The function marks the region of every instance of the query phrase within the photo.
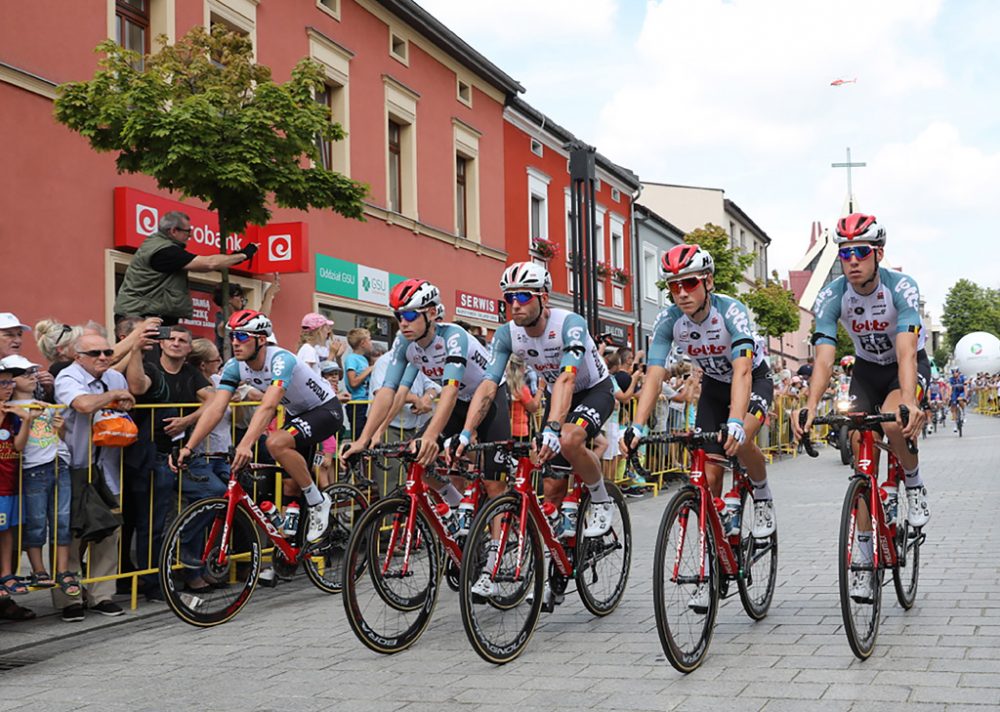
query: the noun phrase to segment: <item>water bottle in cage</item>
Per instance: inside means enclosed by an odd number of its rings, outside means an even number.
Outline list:
[[[286,537],[290,538],[295,536],[298,530],[300,515],[300,505],[296,502],[292,502],[286,507],[284,519],[284,528],[283,532]]]
[[[264,501],[259,506],[261,510],[270,522],[279,532],[282,531],[284,521],[280,512],[274,503],[270,501]]]

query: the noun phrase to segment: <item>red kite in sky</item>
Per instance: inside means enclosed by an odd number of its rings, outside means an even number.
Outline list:
[[[832,86],[841,86],[845,84],[854,83],[858,82],[856,78],[848,80],[846,79],[836,79],[829,84]]]

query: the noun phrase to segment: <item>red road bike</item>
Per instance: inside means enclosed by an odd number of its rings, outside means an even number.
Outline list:
[[[662,516],[654,553],[654,608],[660,640],[667,659],[677,671],[688,673],[699,667],[708,651],[720,600],[732,595],[729,584],[734,581],[745,611],[754,620],[765,618],[772,600],[776,583],[778,547],[777,531],[761,540],[752,536],[753,512],[752,485],[738,460],[732,460],[733,486],[727,497],[739,498],[739,508],[726,516],[739,517],[739,525],[726,533],[720,513],[724,501],[712,496],[705,473],[705,466],[710,457],[704,449],[705,445],[720,440],[720,432],[683,432],[650,435],[640,440],[639,445],[681,443],[691,451],[689,482],[673,495]],[[647,475],[639,462],[637,450],[630,457],[633,467]],[[731,463],[713,456],[713,461],[723,467]]]
[[[341,481],[324,489],[332,501],[328,531],[320,541],[310,545],[306,543],[305,507],[295,536],[289,538],[275,527],[251,496],[255,483],[281,469],[278,465],[251,463],[241,470],[231,472],[226,493],[222,496],[197,501],[182,510],[166,533],[160,555],[159,578],[167,605],[181,620],[198,627],[215,626],[230,620],[246,605],[258,583],[262,559],[269,556],[278,574],[291,576],[301,562],[310,581],[326,593],[339,593],[342,587],[344,551],[353,526],[368,504],[364,494],[353,485]],[[262,530],[272,546],[262,549],[259,534]]]
[[[899,461],[887,446],[875,440],[874,433],[884,423],[897,421],[894,413],[877,414],[849,413],[842,415],[828,415],[815,418],[813,424],[860,431],[860,439],[854,473],[850,480],[841,515],[839,541],[839,590],[844,627],[851,649],[859,659],[867,659],[875,647],[881,616],[881,591],[886,570],[891,569],[897,600],[905,611],[914,606],[919,576],[920,547],[926,538],[920,529],[911,527],[907,521],[905,481]],[[871,577],[870,594],[851,596],[852,579],[860,574]],[[888,452],[887,478],[880,487],[875,447]],[[870,552],[860,546],[858,531],[870,531],[876,533]],[[805,432],[801,441],[810,457],[819,456]],[[907,408],[900,406],[900,420],[905,424],[909,418]],[[908,440],[907,447],[916,454],[916,446]],[[869,525],[863,529],[859,528],[861,521]]]
[[[564,593],[570,579],[574,579],[584,606],[594,615],[606,616],[616,609],[625,591],[631,560],[631,524],[624,498],[616,486],[609,482],[604,483],[616,510],[611,528],[604,536],[585,538],[582,534],[590,499],[587,491],[578,480],[571,492],[580,501],[575,530],[560,541],[542,510],[533,483],[532,475],[537,468],[530,458],[531,443],[504,441],[468,446],[466,453],[489,450],[502,452],[517,461],[512,490],[488,501],[478,512],[470,528],[461,567],[459,592],[463,624],[473,649],[485,660],[499,664],[513,660],[524,650],[532,635],[543,607],[543,588],[546,584],[551,590],[546,611],[553,610],[555,603]],[[490,596],[479,596],[471,588],[485,570],[489,575],[495,591]],[[497,530],[499,535],[494,565],[488,567],[490,548]],[[552,558],[546,579],[544,547]]]
[[[366,457],[385,457],[403,460],[407,466],[406,485],[371,505],[357,524],[347,545],[345,569],[355,573],[344,581],[344,606],[352,630],[365,645],[376,652],[390,654],[410,647],[425,630],[437,601],[441,578],[446,569],[451,586],[457,587],[457,574],[462,557],[464,538],[449,530],[441,518],[449,511],[435,491],[423,482],[425,467],[416,462],[409,442],[374,447],[359,453],[355,463]],[[473,509],[487,497],[480,474],[463,471],[455,473],[473,481],[471,494]],[[440,478],[447,468],[442,468],[432,476]]]

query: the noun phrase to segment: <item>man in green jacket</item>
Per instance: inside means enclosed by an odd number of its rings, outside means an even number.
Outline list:
[[[186,250],[187,243],[191,237],[192,229],[189,216],[179,211],[171,211],[159,220],[158,230],[147,237],[139,248],[127,269],[115,303],[116,319],[127,316],[147,317],[152,316],[162,317],[164,326],[176,324],[179,319],[193,317],[193,307],[188,284],[187,271],[208,272],[230,267],[251,259],[258,250],[258,245],[248,244],[233,254],[196,255]]]

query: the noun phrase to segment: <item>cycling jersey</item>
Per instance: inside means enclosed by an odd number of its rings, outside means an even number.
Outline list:
[[[951,387],[953,396],[954,395],[964,396],[965,392],[966,381],[964,376],[961,375],[957,377],[953,376],[949,378],[949,384]]]
[[[318,375],[305,363],[300,361],[290,352],[277,346],[267,346],[265,351],[264,366],[262,370],[254,370],[247,362],[232,358],[224,365],[219,385],[220,389],[234,392],[241,383],[246,383],[262,391],[273,384],[285,389],[281,402],[291,416],[296,416],[335,399],[335,395],[329,383]]]
[[[767,354],[763,341],[759,338],[746,306],[734,298],[720,294],[711,294],[709,312],[704,320],[696,322],[682,312],[678,306],[672,305],[659,314],[653,328],[653,334],[648,353],[648,364],[655,366],[665,366],[672,347],[674,343],[695,362],[705,375],[722,382],[731,383],[733,374],[732,361],[740,357],[751,357],[754,370],[766,361]]]
[[[932,401],[940,401],[942,398],[941,387],[938,383],[934,382],[929,387],[929,399]]]
[[[843,323],[854,344],[856,357],[880,365],[896,364],[897,360],[895,334],[909,332],[918,334],[917,351],[923,350],[926,338],[919,313],[919,290],[915,281],[906,274],[879,267],[879,284],[871,294],[863,295],[857,293],[844,276],[835,279],[818,294],[814,307],[816,326],[813,343],[836,345],[837,319]]]
[[[608,369],[589,332],[582,316],[565,309],[551,307],[543,335],[536,337],[530,336],[525,328],[508,321],[498,329],[493,339],[489,365],[484,377],[496,383],[501,383],[510,356],[515,353],[540,374],[549,384],[554,384],[562,372],[568,371],[575,372],[574,393],[589,389],[607,379],[609,375]]]
[[[459,401],[470,401],[475,390],[484,377],[489,358],[488,349],[461,327],[451,323],[436,323],[433,339],[425,349],[414,341],[409,341],[399,333],[392,346],[390,359],[383,384],[394,391],[401,386],[408,388],[412,386],[420,370],[432,381],[442,386],[457,385]]]

